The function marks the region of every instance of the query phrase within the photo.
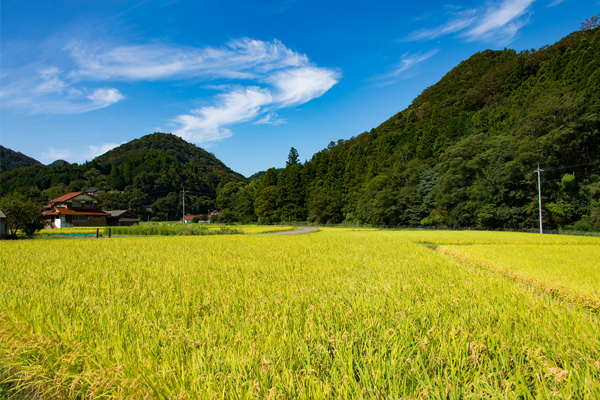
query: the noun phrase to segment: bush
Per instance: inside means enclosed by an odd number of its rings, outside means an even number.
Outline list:
[[[45,222],[42,216],[40,205],[19,194],[16,193],[0,198],[0,209],[6,216],[6,223],[11,235],[16,235],[17,231],[21,231],[28,237],[32,237],[36,231],[44,228]]]

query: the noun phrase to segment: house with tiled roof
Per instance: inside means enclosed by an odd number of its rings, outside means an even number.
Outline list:
[[[72,192],[51,200],[48,205],[44,206],[42,215],[46,221],[46,225],[51,228],[80,227],[96,227],[107,226],[107,217],[111,215],[100,210],[98,201],[95,197],[84,192]]]

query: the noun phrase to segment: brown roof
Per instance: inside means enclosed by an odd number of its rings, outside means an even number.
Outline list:
[[[110,214],[113,217],[118,217],[123,214],[128,212],[128,210],[107,210],[106,212]]]
[[[83,212],[65,208],[63,207],[56,207],[54,210],[50,211],[42,212],[43,216],[54,215],[60,215],[58,214],[67,215],[90,215],[109,216],[110,214],[100,211],[85,211]]]
[[[50,203],[62,202],[68,200],[81,194],[83,194],[86,192],[80,191],[78,192],[74,192],[68,193],[64,195],[59,197],[52,200],[50,200]]]

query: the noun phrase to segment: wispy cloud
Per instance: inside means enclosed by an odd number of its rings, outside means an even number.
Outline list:
[[[116,88],[106,87],[94,89],[74,84],[64,79],[64,73],[56,67],[50,67],[41,69],[30,74],[26,79],[8,80],[2,93],[2,106],[21,109],[31,113],[70,114],[76,114],[100,109],[123,100],[125,96]]]
[[[47,152],[43,152],[39,154],[42,156],[39,158],[43,161],[47,163],[50,163],[57,160],[69,158],[71,154],[70,150],[66,149],[58,149],[51,147],[49,147]]]
[[[226,127],[233,124],[253,120],[259,115],[262,107],[272,103],[272,97],[268,90],[263,89],[256,87],[248,87],[231,92],[222,94],[218,96],[218,106],[208,106],[193,110],[190,115],[180,115],[173,121],[181,126],[173,133],[185,139],[198,143],[217,141],[231,136],[232,132]]]
[[[290,68],[277,72],[267,80],[276,88],[275,101],[279,106],[291,106],[303,104],[314,98],[319,97],[322,95],[338,82],[339,74],[334,71],[329,69],[308,66],[300,68]]]
[[[565,1],[566,0],[555,0],[545,6],[546,8],[550,7],[554,7],[557,6]]]
[[[336,70],[316,66],[307,56],[289,49],[279,41],[268,42],[244,38],[231,41],[220,47],[193,47],[170,45],[158,43],[130,45],[114,45],[72,41],[65,46],[62,53],[72,65],[70,69],[47,66],[38,70],[28,79],[16,81],[2,92],[3,104],[15,107],[29,108],[33,112],[64,113],[79,113],[106,107],[119,102],[127,97],[117,89],[106,84],[118,82],[172,82],[180,86],[186,84],[193,87],[200,82],[205,82],[204,88],[222,91],[208,100],[209,105],[194,109],[171,120],[175,125],[174,133],[188,140],[198,143],[207,143],[231,136],[230,125],[251,121],[274,124],[284,122],[273,113],[279,109],[301,105],[324,94],[341,79],[341,73]],[[100,84],[102,87],[88,88]]]
[[[483,18],[481,18],[473,28],[463,34],[469,41],[482,40],[499,40],[505,42],[510,40],[515,36],[517,32],[528,20],[517,20],[527,13],[530,7],[535,0],[506,0],[498,4],[490,6],[487,10]]]
[[[440,26],[433,28],[425,28],[415,31],[407,37],[405,41],[428,40],[436,39],[442,36],[458,33],[458,36],[468,41],[478,41],[495,42],[501,44],[506,44],[513,40],[518,34],[519,29],[523,27],[529,20],[531,6],[535,0],[502,0],[494,3],[487,3],[479,8],[456,12],[448,12],[449,19]]]
[[[460,13],[459,17],[448,21],[440,26],[432,29],[422,29],[414,32],[406,39],[407,41],[428,40],[436,39],[436,38],[463,30],[472,24],[475,19],[476,10],[470,10]]]
[[[278,125],[282,124],[286,122],[284,119],[278,117],[277,113],[273,112],[266,114],[265,116],[258,120],[253,123],[256,125],[264,124],[273,125]]]
[[[114,148],[119,146],[119,144],[113,143],[106,143],[99,146],[90,145],[88,146],[89,150],[86,157],[86,160],[91,160],[113,149]]]
[[[418,52],[413,54],[407,53],[403,54],[397,64],[393,66],[389,72],[371,78],[371,81],[375,81],[375,86],[383,86],[391,84],[395,82],[399,79],[405,79],[415,75],[419,65],[437,53],[440,49],[435,49],[425,53]]]
[[[287,48],[279,41],[267,42],[245,38],[231,41],[225,47],[206,47],[202,48],[170,46],[162,44],[132,45],[115,47],[84,45],[78,42],[71,42],[64,48],[79,67],[68,75],[74,80],[107,80],[138,81],[167,80],[196,78],[211,80],[220,78],[237,79],[254,79],[267,72],[283,68],[298,67],[309,64],[308,58]]]
[[[297,0],[278,0],[274,1],[268,1],[263,4],[260,2],[255,1],[251,3],[256,10],[260,15],[275,15],[280,14],[288,10]]]

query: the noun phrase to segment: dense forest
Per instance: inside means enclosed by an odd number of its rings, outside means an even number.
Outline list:
[[[170,219],[181,218],[182,188],[186,189],[186,214],[202,213],[218,208],[222,222],[243,222],[276,223],[284,221],[308,221],[318,223],[363,223],[388,226],[415,225],[476,226],[488,228],[536,228],[538,223],[538,175],[534,172],[540,164],[544,227],[555,229],[600,230],[600,29],[588,25],[550,46],[518,52],[508,49],[477,53],[454,68],[436,84],[426,89],[406,108],[376,128],[350,139],[333,142],[302,165],[295,149],[291,148],[285,168],[260,172],[247,179],[235,173],[209,153],[172,135],[156,133],[123,145],[83,165],[65,165],[51,168],[35,165],[2,173],[0,177],[0,192],[19,191],[48,198],[89,187],[98,187],[108,191],[100,196],[105,209],[130,208],[144,218]]]

